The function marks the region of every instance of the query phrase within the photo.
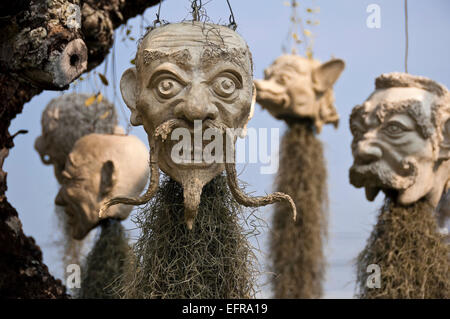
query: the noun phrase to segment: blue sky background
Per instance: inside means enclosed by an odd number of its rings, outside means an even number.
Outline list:
[[[350,146],[351,138],[348,122],[349,115],[353,106],[364,101],[373,90],[375,77],[385,72],[404,71],[404,51],[405,45],[403,0],[338,0],[316,0],[315,4],[320,7],[320,13],[316,16],[321,24],[313,29],[315,36],[314,56],[325,62],[333,56],[346,60],[346,68],[335,86],[336,105],[341,118],[340,128],[325,127],[319,138],[324,142],[329,175],[330,217],[330,236],[326,250],[329,266],[325,285],[326,297],[352,297],[354,292],[354,275],[353,260],[363,247],[375,221],[377,211],[382,199],[380,195],[375,202],[367,202],[363,189],[356,189],[348,183],[348,170],[352,162]],[[41,113],[51,98],[58,96],[62,93],[45,91],[24,106],[24,111],[12,123],[9,132],[13,133],[20,129],[27,129],[30,133],[16,137],[14,146],[5,162],[5,169],[8,173],[8,199],[19,213],[26,234],[34,237],[43,250],[44,260],[54,275],[63,279],[61,258],[53,241],[57,232],[54,213],[54,200],[58,186],[51,167],[43,165],[33,147],[34,141],[41,131],[40,123]],[[449,87],[450,83],[450,40],[450,0],[409,0],[409,73],[429,77]],[[281,0],[230,0],[238,25],[237,31],[246,39],[253,54],[255,78],[262,78],[264,68],[270,65],[274,59],[282,53],[281,48],[289,27],[290,8],[285,6]],[[122,101],[116,84],[116,99],[112,83],[118,84],[121,75],[130,65],[129,61],[135,56],[136,44],[132,41],[120,41],[125,31],[116,32],[115,56],[116,80],[113,79],[112,56],[109,56],[107,74],[111,84],[108,88],[102,88],[99,81],[89,80],[78,86],[77,91],[91,93],[100,89],[107,98],[114,100],[123,126],[127,125],[129,113]],[[274,175],[260,175],[260,164],[240,164],[237,171],[243,171],[240,178],[249,183],[248,191],[260,194],[271,192]],[[190,0],[165,0],[162,6],[161,17],[170,22],[176,22],[189,17]],[[255,114],[248,126],[256,128],[280,128],[280,139],[286,126],[257,106]],[[225,0],[210,0],[205,7],[211,21],[224,23],[228,21],[229,11]],[[145,19],[138,17],[129,21],[132,28],[131,35],[137,39],[141,36],[140,28],[155,20],[156,6],[145,11]],[[366,26],[367,6],[372,3],[381,6],[381,29],[370,29]],[[261,250],[258,259],[266,272],[267,229],[258,238]],[[139,136],[147,145],[147,138],[142,127],[133,127],[130,133]],[[259,216],[270,222],[272,207],[266,207],[259,210]],[[264,285],[260,296],[270,297],[270,286]],[[124,225],[129,229],[136,228],[129,219]],[[312,4],[311,0],[300,1],[300,7]],[[103,74],[105,68],[104,63],[96,69]],[[260,283],[264,283],[267,279],[262,275]],[[135,236],[139,233],[134,229],[131,234]],[[307,16],[302,9],[302,18]]]

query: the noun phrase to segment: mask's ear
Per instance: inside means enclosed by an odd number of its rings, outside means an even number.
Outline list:
[[[448,118],[447,118],[442,127],[442,135],[443,139],[441,143],[440,144],[439,158],[442,159],[446,160],[450,159],[450,117]]]
[[[252,92],[253,90],[252,96],[252,100],[250,108],[248,117],[246,122],[243,127],[243,128],[240,132],[239,136],[240,138],[244,138],[247,134],[247,126],[249,121],[250,121],[254,114],[254,110],[255,108],[257,91],[256,90],[255,84],[253,84],[252,87]]]
[[[37,151],[39,154],[42,162],[46,165],[47,165],[51,164],[51,160],[49,156],[46,151],[47,150],[47,146],[43,137],[44,136],[39,136],[35,141],[35,142],[34,146]]]
[[[101,171],[100,190],[100,196],[102,199],[106,197],[110,197],[111,194],[116,183],[116,173],[115,169],[114,164],[111,160],[109,160],[104,163],[103,163]]]
[[[334,59],[322,64],[318,67],[314,69],[312,73],[312,77],[314,88],[317,92],[324,92],[328,89],[332,88],[332,87],[339,77],[345,67],[345,62],[340,59]]]
[[[127,105],[131,112],[130,121],[132,125],[137,126],[142,125],[142,119],[136,107],[137,89],[138,91],[137,80],[137,72],[135,66],[126,70],[123,74],[120,81],[120,87],[121,93],[126,105]]]

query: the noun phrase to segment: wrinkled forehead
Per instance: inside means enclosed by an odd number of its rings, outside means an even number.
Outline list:
[[[294,55],[283,55],[275,60],[270,67],[265,70],[265,76],[270,77],[277,74],[289,72],[287,73],[293,73],[306,75],[310,75],[312,71],[316,66],[320,64],[317,60],[307,59],[303,57]]]
[[[386,115],[394,113],[405,113],[417,120],[420,118],[427,121],[431,120],[433,110],[432,108],[436,98],[436,96],[432,93],[422,89],[411,87],[395,87],[397,88],[379,89],[373,92],[363,104],[355,107],[352,112],[351,120],[370,117],[375,117],[382,122]]]
[[[414,105],[420,105],[422,113],[427,116],[431,116],[433,102],[436,100],[436,96],[432,93],[422,89],[411,87],[405,88],[392,88],[376,90],[365,103],[365,107],[367,111],[371,112],[381,105],[383,105],[389,109],[393,109],[400,105],[404,105],[404,108],[411,107]]]
[[[224,26],[200,23],[187,22],[185,23],[169,24],[155,29],[148,33],[142,41],[139,47],[138,56],[140,59],[139,64],[148,65],[163,58],[181,60],[185,62],[200,63],[209,62],[216,63],[220,61],[231,61],[236,60],[243,67],[251,70],[251,57],[246,43],[241,36],[234,31]]]
[[[246,43],[240,35],[234,31],[224,26],[209,24],[187,22],[185,23],[170,24],[154,29],[143,39],[142,44],[144,48],[170,49],[183,47],[196,48],[211,45],[246,48]]]

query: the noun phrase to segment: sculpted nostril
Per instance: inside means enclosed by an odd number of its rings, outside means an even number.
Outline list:
[[[360,143],[357,150],[356,154],[355,159],[358,163],[362,165],[369,164],[373,162],[378,161],[382,156],[382,151],[379,147],[365,143]]]
[[[214,104],[198,104],[180,103],[175,107],[174,114],[179,118],[192,122],[196,120],[201,120],[203,121],[208,119],[213,120],[217,119],[219,112],[217,108]]]

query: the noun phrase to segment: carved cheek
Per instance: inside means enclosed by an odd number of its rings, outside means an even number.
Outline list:
[[[404,135],[397,139],[391,139],[384,137],[383,139],[388,149],[399,154],[404,157],[409,156],[416,156],[422,158],[432,157],[432,144],[430,139],[426,139],[422,138],[418,132],[414,131],[404,133]]]
[[[418,157],[418,159],[430,161],[434,159],[433,153],[433,147],[431,139],[424,139],[419,136],[415,137],[417,138],[412,139],[405,151],[414,156]]]
[[[232,128],[237,128],[241,127],[245,124],[250,111],[251,104],[251,100],[246,92],[242,90],[236,100],[230,103],[227,103],[223,101],[218,101],[217,104],[220,105],[219,109],[220,119],[228,126]]]
[[[162,119],[166,117],[169,109],[169,102],[165,101],[159,101],[153,94],[150,89],[145,89],[141,94],[137,103],[137,108],[144,124],[144,127],[147,131],[148,129],[152,130],[155,129],[158,125],[162,123]]]
[[[312,82],[303,77],[293,79],[287,83],[286,88],[287,86],[287,91],[291,98],[300,103],[304,103],[309,101],[314,98],[315,94],[314,93],[313,86]]]

